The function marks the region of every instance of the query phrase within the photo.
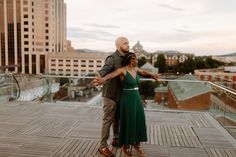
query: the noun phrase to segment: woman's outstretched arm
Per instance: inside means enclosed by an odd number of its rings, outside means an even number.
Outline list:
[[[92,84],[96,86],[102,84],[107,80],[109,80],[118,76],[124,75],[125,71],[125,69],[124,68],[120,68],[108,74],[104,77],[96,77],[92,82],[94,83]]]
[[[159,76],[159,74],[155,74],[148,71],[144,70],[141,69],[136,67],[136,71],[141,75],[145,77],[150,77],[156,80],[158,80]]]

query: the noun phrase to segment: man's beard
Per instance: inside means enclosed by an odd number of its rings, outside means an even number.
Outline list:
[[[129,53],[129,50],[126,50],[122,49],[120,50],[124,53]]]

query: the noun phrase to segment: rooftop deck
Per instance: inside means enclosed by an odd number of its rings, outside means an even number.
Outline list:
[[[22,102],[10,102],[0,105],[0,156],[23,157],[52,157],[62,156],[85,157],[101,157],[97,151],[99,144],[100,133],[102,114],[102,108],[96,107],[89,107],[63,103],[56,103]],[[143,144],[144,149],[148,157],[209,157],[236,157],[236,140],[233,139],[224,128],[219,125],[208,113],[198,112],[156,111],[158,110],[146,110],[146,115],[148,126],[148,142]],[[110,147],[117,157],[124,157],[122,150]]]

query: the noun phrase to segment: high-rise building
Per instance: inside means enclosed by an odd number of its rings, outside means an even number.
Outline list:
[[[35,74],[43,73],[47,68],[47,57],[48,53],[57,53],[66,52],[67,47],[66,36],[66,5],[63,0],[0,0],[0,65],[6,72],[9,71],[20,73],[24,73]]]

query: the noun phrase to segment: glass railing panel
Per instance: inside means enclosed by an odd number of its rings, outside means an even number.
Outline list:
[[[192,75],[178,76],[170,75],[168,76],[161,76],[158,81],[146,78],[141,78],[139,89],[142,100],[145,108],[150,109],[158,109],[185,111],[197,111],[208,112],[223,126],[232,133],[235,132],[236,120],[236,93],[230,88],[226,88],[221,85],[217,83],[206,81],[200,81],[196,79]],[[42,75],[43,85],[43,93],[42,101],[53,102],[61,102],[86,105],[93,105],[102,106],[102,98],[101,96],[102,86],[95,87],[91,86],[91,82],[94,78],[94,76],[58,76]]]
[[[9,101],[16,100],[19,98],[20,94],[20,90],[19,85],[16,78],[15,78],[14,74],[0,74],[0,102],[5,102]]]

